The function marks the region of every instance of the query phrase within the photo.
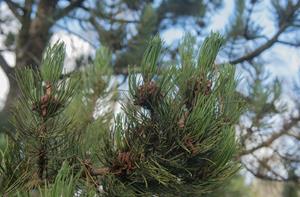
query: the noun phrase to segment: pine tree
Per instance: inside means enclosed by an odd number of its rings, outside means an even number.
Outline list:
[[[12,112],[12,123],[15,129],[15,134],[13,137],[13,145],[8,147],[8,158],[4,158],[4,163],[5,167],[4,174],[4,188],[8,193],[13,187],[21,185],[26,188],[34,188],[45,182],[54,178],[61,166],[63,161],[72,159],[72,155],[76,154],[77,135],[71,132],[73,129],[71,119],[62,115],[63,110],[68,104],[75,91],[76,83],[65,79],[59,79],[62,72],[62,67],[64,60],[64,45],[58,43],[48,49],[42,63],[41,70],[37,71],[30,69],[17,70],[16,79],[21,91],[21,95],[18,102]]]
[[[215,65],[215,59],[224,39],[217,33],[212,33],[204,42],[196,56],[191,36],[188,36],[183,40],[180,49],[181,64],[171,66],[162,64],[161,54],[163,50],[163,43],[158,36],[151,38],[141,62],[141,69],[138,73],[132,70],[129,75],[129,91],[127,95],[127,101],[122,104],[122,113],[116,116],[112,124],[109,113],[97,113],[97,104],[101,95],[107,98],[112,91],[108,86],[110,72],[108,68],[110,63],[109,52],[103,47],[97,54],[95,64],[80,72],[68,76],[63,73],[64,47],[62,43],[57,43],[46,51],[40,70],[22,69],[17,72],[16,78],[22,93],[13,111],[12,122],[16,132],[9,141],[7,151],[2,154],[0,188],[4,195],[15,195],[62,196],[72,196],[76,194],[84,196],[161,196],[200,196],[219,187],[240,168],[234,158],[237,148],[234,127],[242,112],[242,103],[235,91],[237,83],[235,79],[235,69],[230,65]]]
[[[111,58],[109,51],[105,48],[101,48],[96,55],[95,62],[92,66],[87,67],[84,71],[71,74],[73,75],[64,74],[63,67],[65,52],[63,43],[57,43],[53,46],[48,48],[43,59],[40,71],[27,68],[18,70],[16,77],[17,81],[22,93],[18,103],[12,110],[12,124],[15,129],[14,134],[8,139],[7,146],[1,156],[1,169],[0,192],[10,194],[16,190],[23,190],[27,191],[38,188],[44,184],[53,183],[64,161],[80,170],[80,165],[75,165],[90,151],[98,144],[96,142],[101,134],[101,129],[105,129],[105,123],[95,132],[95,126],[105,122],[109,118],[107,114],[102,114],[101,118],[94,119],[93,115],[95,106],[98,98],[101,93],[105,97],[107,84],[101,76],[105,75],[109,76],[109,69]]]

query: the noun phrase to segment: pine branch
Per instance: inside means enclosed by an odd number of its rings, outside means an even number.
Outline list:
[[[254,10],[255,5],[259,2],[257,1],[253,1],[255,2],[251,2],[251,4],[250,8],[247,9],[247,16],[245,20],[246,22],[245,21],[246,25],[245,23],[244,35],[246,39],[252,39],[250,38],[249,38],[248,33],[250,25],[250,21],[252,20],[250,20]]]
[[[76,8],[80,7],[83,3],[86,0],[72,0],[74,1],[70,1],[70,4],[64,8],[56,10],[52,18],[53,18],[54,21],[56,21],[67,15]]]
[[[132,191],[140,195],[146,194],[161,195],[174,193],[173,188],[180,188],[181,194],[200,194],[218,186],[221,181],[221,177],[229,177],[235,173],[238,168],[232,158],[235,151],[235,143],[233,125],[238,119],[241,111],[238,98],[234,97],[236,84],[234,77],[234,67],[227,65],[218,70],[214,68],[214,61],[223,41],[222,37],[217,33],[212,33],[204,42],[199,52],[199,58],[194,61],[190,59],[189,50],[183,50],[181,54],[185,58],[181,66],[159,70],[158,67],[162,45],[160,38],[156,36],[150,42],[144,54],[141,64],[140,76],[130,70],[129,75],[129,104],[123,105],[124,117],[117,116],[115,126],[111,132],[107,133],[102,150],[101,159],[103,166],[109,169],[108,178],[110,174],[115,183],[109,187],[103,187],[108,194],[114,193],[116,189],[124,186],[124,190]],[[209,180],[210,174],[216,182],[203,187],[199,185]],[[194,65],[183,67],[189,63],[194,62]],[[192,183],[195,187],[191,188]],[[117,180],[121,180],[120,184]]]
[[[55,26],[63,30],[64,30],[69,33],[76,36],[86,42],[95,49],[98,47],[95,43],[91,42],[90,40],[83,36],[79,33],[71,29],[66,26],[62,25],[58,23],[56,23]]]
[[[17,188],[23,186],[27,189],[37,188],[43,184],[53,184],[55,176],[60,177],[59,170],[65,160],[72,162],[74,173],[84,180],[97,191],[101,185],[106,196],[116,196],[116,194],[125,194],[145,196],[152,195],[176,195],[178,188],[183,195],[197,195],[211,191],[218,187],[238,170],[239,166],[234,159],[237,150],[234,127],[242,112],[242,104],[240,98],[236,96],[235,66],[225,65],[216,69],[214,63],[218,52],[224,40],[218,33],[212,33],[205,41],[199,52],[198,58],[191,55],[192,39],[187,39],[180,54],[183,58],[181,65],[159,69],[163,44],[160,38],[156,36],[150,41],[142,59],[139,76],[130,69],[129,76],[129,88],[128,101],[123,106],[124,115],[118,115],[112,128],[101,125],[101,118],[96,119],[94,113],[99,95],[103,93],[107,96],[107,87],[109,79],[111,60],[111,54],[108,49],[103,48],[97,52],[93,67],[87,67],[81,74],[66,77],[62,77],[62,71],[65,54],[63,44],[57,43],[46,50],[39,72],[31,69],[19,69],[16,76],[21,92],[19,103],[13,112],[13,125],[17,132],[15,136],[17,143],[23,145],[17,147],[14,153],[23,156],[15,162],[23,164],[15,175],[27,174],[31,178],[21,179],[17,178],[12,184],[18,183]],[[83,192],[88,191],[88,186],[78,185]],[[82,174],[81,167],[83,167],[85,174]],[[66,109],[73,98],[71,105]],[[72,113],[72,119],[68,118]]]
[[[290,176],[284,177],[276,172],[272,167],[267,164],[267,162],[260,159],[256,156],[253,153],[252,156],[254,156],[261,166],[262,166],[270,172],[273,174],[271,176],[267,176],[263,173],[258,170],[255,170],[248,166],[248,164],[246,164],[242,165],[246,168],[246,170],[256,177],[263,180],[278,182],[285,182],[289,181],[298,182],[300,181],[300,179],[294,176]]]
[[[12,150],[12,155],[18,155],[22,154],[22,159],[16,158],[17,165],[23,166],[11,175],[5,178],[9,180],[13,178],[12,176],[21,176],[26,175],[25,179],[14,178],[15,182],[9,182],[9,187],[18,182],[18,187],[25,186],[29,188],[33,187],[37,187],[42,184],[51,182],[61,166],[60,165],[65,159],[73,157],[68,152],[74,145],[76,138],[72,139],[72,134],[68,132],[71,128],[72,121],[62,115],[64,110],[71,100],[77,83],[71,79],[60,79],[63,68],[64,56],[65,58],[64,45],[61,43],[57,43],[52,46],[47,48],[39,71],[28,68],[18,68],[15,75],[20,91],[20,96],[16,105],[12,113],[12,124],[15,130],[14,137],[15,142],[9,145],[11,148],[15,146]],[[11,167],[14,168],[18,167],[13,164]],[[31,175],[30,180],[27,175]]]
[[[254,170],[246,164],[244,164],[243,167],[245,167],[247,171],[251,173],[254,176],[260,179],[270,181],[277,182],[288,181],[287,179],[281,180],[283,179],[274,178],[276,177],[264,176],[266,175],[260,172],[258,172]]]
[[[289,41],[280,40],[276,41],[281,44],[291,46],[292,47],[296,47],[296,48],[300,47],[300,41],[293,42]]]
[[[285,25],[281,27],[275,35],[259,47],[255,49],[251,52],[243,56],[236,59],[232,60],[229,61],[230,64],[236,64],[241,63],[245,61],[249,61],[260,55],[265,51],[271,47],[277,42],[280,35],[286,30],[287,26],[285,26]]]
[[[284,11],[285,15],[285,16],[281,22],[280,20],[279,28],[277,32],[269,39],[263,44],[255,49],[249,53],[248,53],[243,56],[236,59],[232,60],[229,61],[230,64],[236,64],[241,63],[245,61],[250,61],[262,54],[265,51],[270,48],[275,44],[279,42],[278,40],[281,35],[287,31],[289,27],[293,26],[294,20],[295,15],[297,15],[297,10],[299,9],[300,5],[300,1],[298,1],[294,4],[290,6],[292,7],[286,7]]]
[[[291,131],[289,130],[291,129],[299,123],[300,119],[300,117],[295,117],[297,118],[291,118],[290,121],[285,123],[279,131],[273,134],[266,140],[250,149],[244,150],[239,153],[239,157],[241,157],[250,154],[254,153],[255,151],[265,147],[270,147],[272,143],[281,137],[285,135],[292,135],[288,133]]]

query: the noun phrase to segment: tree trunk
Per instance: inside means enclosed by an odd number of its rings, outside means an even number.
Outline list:
[[[49,1],[45,0],[41,0],[41,1],[38,7],[36,18],[30,20],[30,18],[22,23],[22,27],[18,36],[17,42],[16,53],[16,67],[29,66],[35,69],[39,65],[42,58],[43,52],[48,42],[50,35],[50,28],[53,26],[54,22],[52,17],[58,0]]]

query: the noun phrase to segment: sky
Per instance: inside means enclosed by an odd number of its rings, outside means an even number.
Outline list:
[[[283,81],[283,85],[287,84],[291,84],[297,75],[299,69],[300,59],[300,51],[297,49],[281,45],[275,45],[272,49],[265,53],[264,58],[268,61],[266,68],[270,71],[272,75],[279,78]],[[74,64],[74,58],[83,53],[85,54],[94,53],[94,48],[88,43],[76,36],[63,31],[57,31],[54,35],[51,41],[54,42],[59,39],[65,42],[66,46],[66,52],[67,56],[65,64]],[[211,21],[210,29],[213,30],[222,32],[229,21],[234,7],[234,0],[226,0],[223,8],[215,14]],[[266,8],[258,14],[254,15],[265,28],[266,33],[272,36],[274,29],[273,30],[272,18],[267,14],[270,12],[266,4]],[[173,42],[178,42],[185,33],[183,29],[177,28],[172,28],[163,32],[161,35],[167,45]],[[8,81],[3,71],[0,68],[0,104],[5,98],[5,96],[8,90]],[[9,63],[9,64],[14,65],[14,54],[5,54],[5,57]],[[0,8],[0,12],[4,10],[9,10],[5,6],[5,4],[1,4]],[[17,25],[12,26],[7,28],[16,28]],[[0,49],[1,47],[1,38],[0,39]],[[73,44],[76,43],[76,46]]]

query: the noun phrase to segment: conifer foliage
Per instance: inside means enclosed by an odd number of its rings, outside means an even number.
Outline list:
[[[16,106],[12,111],[12,123],[15,128],[15,134],[13,137],[14,143],[13,147],[9,147],[11,153],[6,154],[11,160],[4,159],[5,168],[13,168],[4,170],[8,182],[3,184],[7,184],[6,192],[9,192],[16,187],[21,186],[28,189],[35,188],[44,183],[54,179],[63,162],[71,158],[75,151],[76,137],[72,132],[71,121],[69,117],[63,115],[63,111],[69,103],[75,91],[76,83],[70,80],[64,79],[60,79],[63,67],[65,53],[65,49],[63,43],[56,43],[53,47],[49,47],[45,54],[40,71],[29,69],[30,68],[17,70],[16,79],[22,93]]]
[[[235,93],[236,82],[234,78],[234,68],[229,65],[225,65],[218,68],[214,66],[216,55],[222,44],[223,40],[219,34],[214,33],[204,41],[200,50],[198,61],[195,61],[192,39],[188,35],[181,45],[181,65],[159,69],[158,63],[162,47],[162,42],[158,37],[154,37],[149,44],[141,64],[142,68],[141,76],[131,72],[129,84],[130,88],[129,102],[123,105],[124,117],[117,119],[112,138],[107,138],[101,156],[103,164],[109,167],[112,178],[108,183],[104,185],[104,190],[113,196],[121,192],[131,191],[136,194],[165,196],[169,195],[178,196],[196,196],[214,189],[218,185],[222,183],[236,171],[238,167],[232,158],[236,150],[236,145],[233,126],[238,119],[241,112],[240,102]]]
[[[216,56],[223,42],[222,37],[217,33],[212,33],[204,42],[197,55],[194,48],[193,38],[187,35],[180,46],[180,65],[163,65],[161,55],[163,48],[162,40],[156,36],[149,42],[141,63],[141,69],[138,73],[131,70],[129,77],[129,91],[126,102],[122,104],[123,112],[116,116],[114,121],[103,121],[106,115],[100,114],[100,119],[94,116],[94,111],[97,101],[110,79],[102,64],[101,73],[90,68],[84,74],[62,77],[62,67],[64,59],[64,46],[60,42],[47,49],[40,71],[22,68],[17,74],[16,78],[22,93],[13,114],[12,122],[16,132],[8,146],[8,151],[2,153],[1,170],[1,192],[8,194],[37,191],[40,196],[60,196],[64,195],[101,196],[200,196],[215,189],[235,173],[239,167],[233,158],[237,148],[234,127],[242,112],[241,101],[235,93],[237,83],[235,79],[235,69],[230,65],[215,66]],[[107,65],[109,56],[103,49],[97,57],[97,61]],[[94,83],[80,83],[85,75],[93,75]],[[76,115],[69,114],[79,108]],[[82,117],[80,113],[90,113]],[[65,191],[59,187],[66,187]]]

